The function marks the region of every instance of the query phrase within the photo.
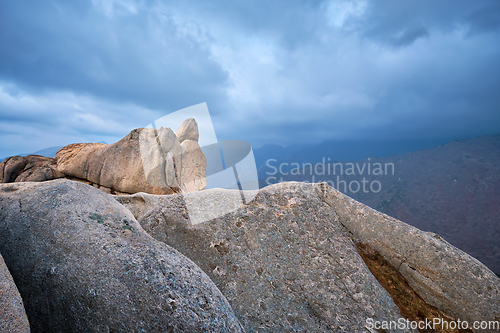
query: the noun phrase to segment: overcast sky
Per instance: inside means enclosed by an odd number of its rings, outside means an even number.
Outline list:
[[[0,157],[76,142],[103,141],[114,143],[134,128],[143,127],[171,112],[203,102],[207,102],[218,138],[246,140],[256,147],[266,143],[290,144],[320,142],[324,140],[348,138],[430,138],[475,136],[500,132],[500,0],[444,0],[324,1],[161,1],[103,0],[0,0]]]

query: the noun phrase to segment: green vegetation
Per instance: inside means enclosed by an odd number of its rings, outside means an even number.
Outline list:
[[[89,218],[101,224],[103,224],[106,218],[105,217],[95,213],[90,213],[89,216]]]

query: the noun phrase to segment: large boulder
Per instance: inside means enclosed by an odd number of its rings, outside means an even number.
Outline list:
[[[314,192],[308,194],[300,183],[262,189],[254,201],[222,217],[194,225],[190,221],[185,199],[193,203],[198,199],[204,202],[217,198],[218,203],[209,208],[215,211],[241,197],[238,191],[214,189],[182,195],[158,196],[143,194],[115,197],[138,217],[143,228],[156,238],[174,247],[197,263],[211,278],[230,302],[238,318],[248,332],[366,332],[367,319],[382,320],[397,320],[402,318],[390,295],[380,285],[365,264],[350,237],[350,233],[340,222],[334,211]],[[412,330],[389,330],[396,333]],[[207,216],[218,215],[207,212]]]
[[[159,143],[167,143],[172,150],[180,151],[179,143],[171,130],[162,128],[161,130],[141,128],[134,130],[122,140],[110,145],[97,143],[73,144],[66,146],[59,150],[56,155],[57,163],[57,170],[67,176],[87,181],[121,193],[129,193],[144,192],[156,194],[169,194],[180,191],[177,183],[166,184],[166,171],[171,165],[166,164],[165,157],[170,150],[163,151]]]
[[[337,214],[341,223],[352,232],[352,238],[356,241],[367,245],[376,251],[396,268],[398,272],[407,280],[411,288],[427,302],[438,309],[451,318],[459,318],[466,321],[471,325],[475,321],[500,321],[500,279],[489,269],[476,259],[448,243],[435,233],[425,232],[373,209],[354,200],[325,184],[317,185],[319,195]],[[490,331],[498,333],[498,328]],[[483,332],[488,330],[477,330]]]
[[[498,321],[500,317],[500,280],[490,270],[475,259],[442,240],[439,236],[422,231],[389,217],[353,200],[325,184],[282,183],[262,189],[251,203],[235,209],[232,213],[198,224],[190,220],[194,201],[206,202],[217,196],[219,203],[203,214],[214,216],[241,195],[238,191],[213,190],[170,196],[152,196],[144,193],[114,198],[130,209],[144,229],[154,237],[174,247],[198,264],[212,279],[231,303],[236,314],[248,332],[278,332],[295,331],[328,332],[332,331],[365,332],[368,317],[374,320],[397,320],[401,315],[414,322],[438,320],[444,322],[467,320],[469,325],[481,320]],[[477,332],[499,332],[495,330],[477,330]]]
[[[31,331],[24,307],[22,299],[2,256],[0,254],[0,332],[19,333],[27,333]]]
[[[10,157],[0,163],[0,183],[21,182],[38,182],[60,178],[66,178],[87,183],[109,194],[128,194],[140,192],[155,194],[168,194],[204,190],[207,184],[206,177],[207,160],[198,143],[199,134],[197,123],[192,117],[183,122],[177,132],[180,138],[169,128],[140,128],[132,131],[120,141],[110,145],[102,143],[79,143],[66,146],[57,151],[56,158],[51,158],[35,155]]]
[[[176,132],[176,135],[180,143],[182,160],[181,167],[180,166],[181,173],[180,177],[182,185],[181,187],[184,192],[191,192],[205,189],[207,183],[206,176],[207,160],[198,143],[199,137],[199,132],[197,123],[194,118],[187,118],[180,126]]]
[[[182,160],[181,173],[181,187],[184,193],[198,191],[203,189],[207,186],[206,173],[207,160],[198,143],[193,140],[185,140],[180,144]]]
[[[242,332],[241,327],[228,302],[205,273],[191,261],[170,246],[155,240],[142,229],[130,212],[108,195],[86,184],[62,179],[39,183],[0,184],[0,249],[23,299],[32,330],[38,332]]]

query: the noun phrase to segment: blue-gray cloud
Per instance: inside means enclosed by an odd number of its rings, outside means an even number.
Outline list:
[[[112,142],[136,127],[144,126],[167,113],[205,101],[212,114],[216,131],[220,139],[242,139],[257,145],[272,142],[283,144],[319,141],[338,138],[389,138],[460,137],[500,132],[500,60],[500,2],[493,0],[479,1],[370,1],[366,0],[304,1],[204,1],[180,2],[127,0],[51,1],[0,0],[0,139],[3,143],[0,157],[78,141],[101,141]]]

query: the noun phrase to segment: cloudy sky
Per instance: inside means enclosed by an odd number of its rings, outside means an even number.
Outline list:
[[[467,137],[500,132],[500,0],[439,0],[267,1],[217,1],[47,0],[0,0],[0,157],[76,142],[103,141],[113,143],[135,128],[142,127],[171,112],[203,102],[207,102],[218,138],[246,140],[256,147],[265,143],[294,144],[346,138],[393,139]]]

